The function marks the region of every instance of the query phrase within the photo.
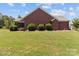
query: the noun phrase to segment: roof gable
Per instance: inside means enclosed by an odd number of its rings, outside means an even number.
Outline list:
[[[55,18],[53,17],[49,14],[40,8],[39,8],[35,10],[23,18],[21,21],[24,21],[24,23],[31,23],[29,22],[38,23],[48,23],[51,19]]]
[[[32,14],[33,14],[39,11],[41,14],[42,16],[42,13],[46,14],[52,18],[54,17],[52,16],[47,12],[41,8],[36,8],[38,9],[35,9],[28,14],[24,17],[22,18],[25,18],[31,15]]]
[[[42,8],[37,8],[32,11],[27,15],[25,17],[21,19],[21,21],[24,21],[25,18],[29,18],[30,16],[32,16],[32,15],[36,15],[36,17],[40,18],[43,17],[43,16],[47,18],[49,17],[51,21],[52,19],[55,19],[59,21],[69,21],[64,17],[63,16],[55,16],[50,14],[43,9]],[[34,18],[35,16],[33,17]],[[47,16],[49,16],[47,17]],[[44,14],[44,15],[43,14]],[[38,16],[39,16],[39,17]]]

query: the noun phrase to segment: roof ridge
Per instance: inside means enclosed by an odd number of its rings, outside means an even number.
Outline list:
[[[49,15],[53,17],[53,16],[41,7],[40,6],[36,8],[29,13],[25,16],[22,18],[22,19],[28,16],[33,12],[38,9],[40,9]]]
[[[65,18],[64,16],[61,16],[61,15],[57,16],[56,15],[52,15],[49,13],[45,9],[42,8],[41,5],[38,7],[32,10],[32,11],[22,18],[20,21],[22,21],[22,19],[24,19],[25,17],[29,16],[30,14],[37,10],[37,9],[40,9],[49,15],[54,18],[57,19],[58,21],[68,21],[68,20],[66,20],[67,18]],[[62,20],[62,18],[61,17],[63,17],[64,20]],[[60,18],[59,17],[60,17]],[[59,18],[59,19],[58,19]],[[61,20],[60,19],[61,19]]]
[[[28,14],[22,18],[23,19],[25,17],[26,17],[39,8],[36,8],[34,9],[28,13]]]

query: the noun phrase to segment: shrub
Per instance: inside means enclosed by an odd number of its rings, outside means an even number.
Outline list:
[[[1,26],[0,24],[0,28],[3,28],[2,24]]]
[[[39,24],[38,26],[38,30],[43,31],[45,30],[44,24]]]
[[[18,31],[17,27],[15,26],[11,26],[10,29],[10,31]]]
[[[52,28],[51,24],[46,24],[45,26],[46,30],[51,31],[52,29]]]
[[[73,27],[77,30],[79,29],[79,18],[74,18],[72,22],[73,23]]]
[[[35,24],[32,23],[28,25],[27,28],[29,31],[35,31],[36,29],[36,28]]]

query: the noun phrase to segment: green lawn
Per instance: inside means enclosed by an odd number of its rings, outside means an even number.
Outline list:
[[[8,56],[6,55],[15,56],[28,56],[26,55],[31,56],[64,56],[68,55],[66,56],[73,55],[79,55],[79,32],[75,31],[41,31],[27,32],[11,32],[7,30],[0,30],[0,54],[1,56],[4,55]]]

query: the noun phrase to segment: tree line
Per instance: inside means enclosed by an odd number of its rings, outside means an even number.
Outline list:
[[[16,26],[16,22],[14,20],[16,19],[11,16],[3,15],[0,13],[0,28],[4,28],[8,29],[12,26]],[[20,17],[19,15],[18,17]]]

